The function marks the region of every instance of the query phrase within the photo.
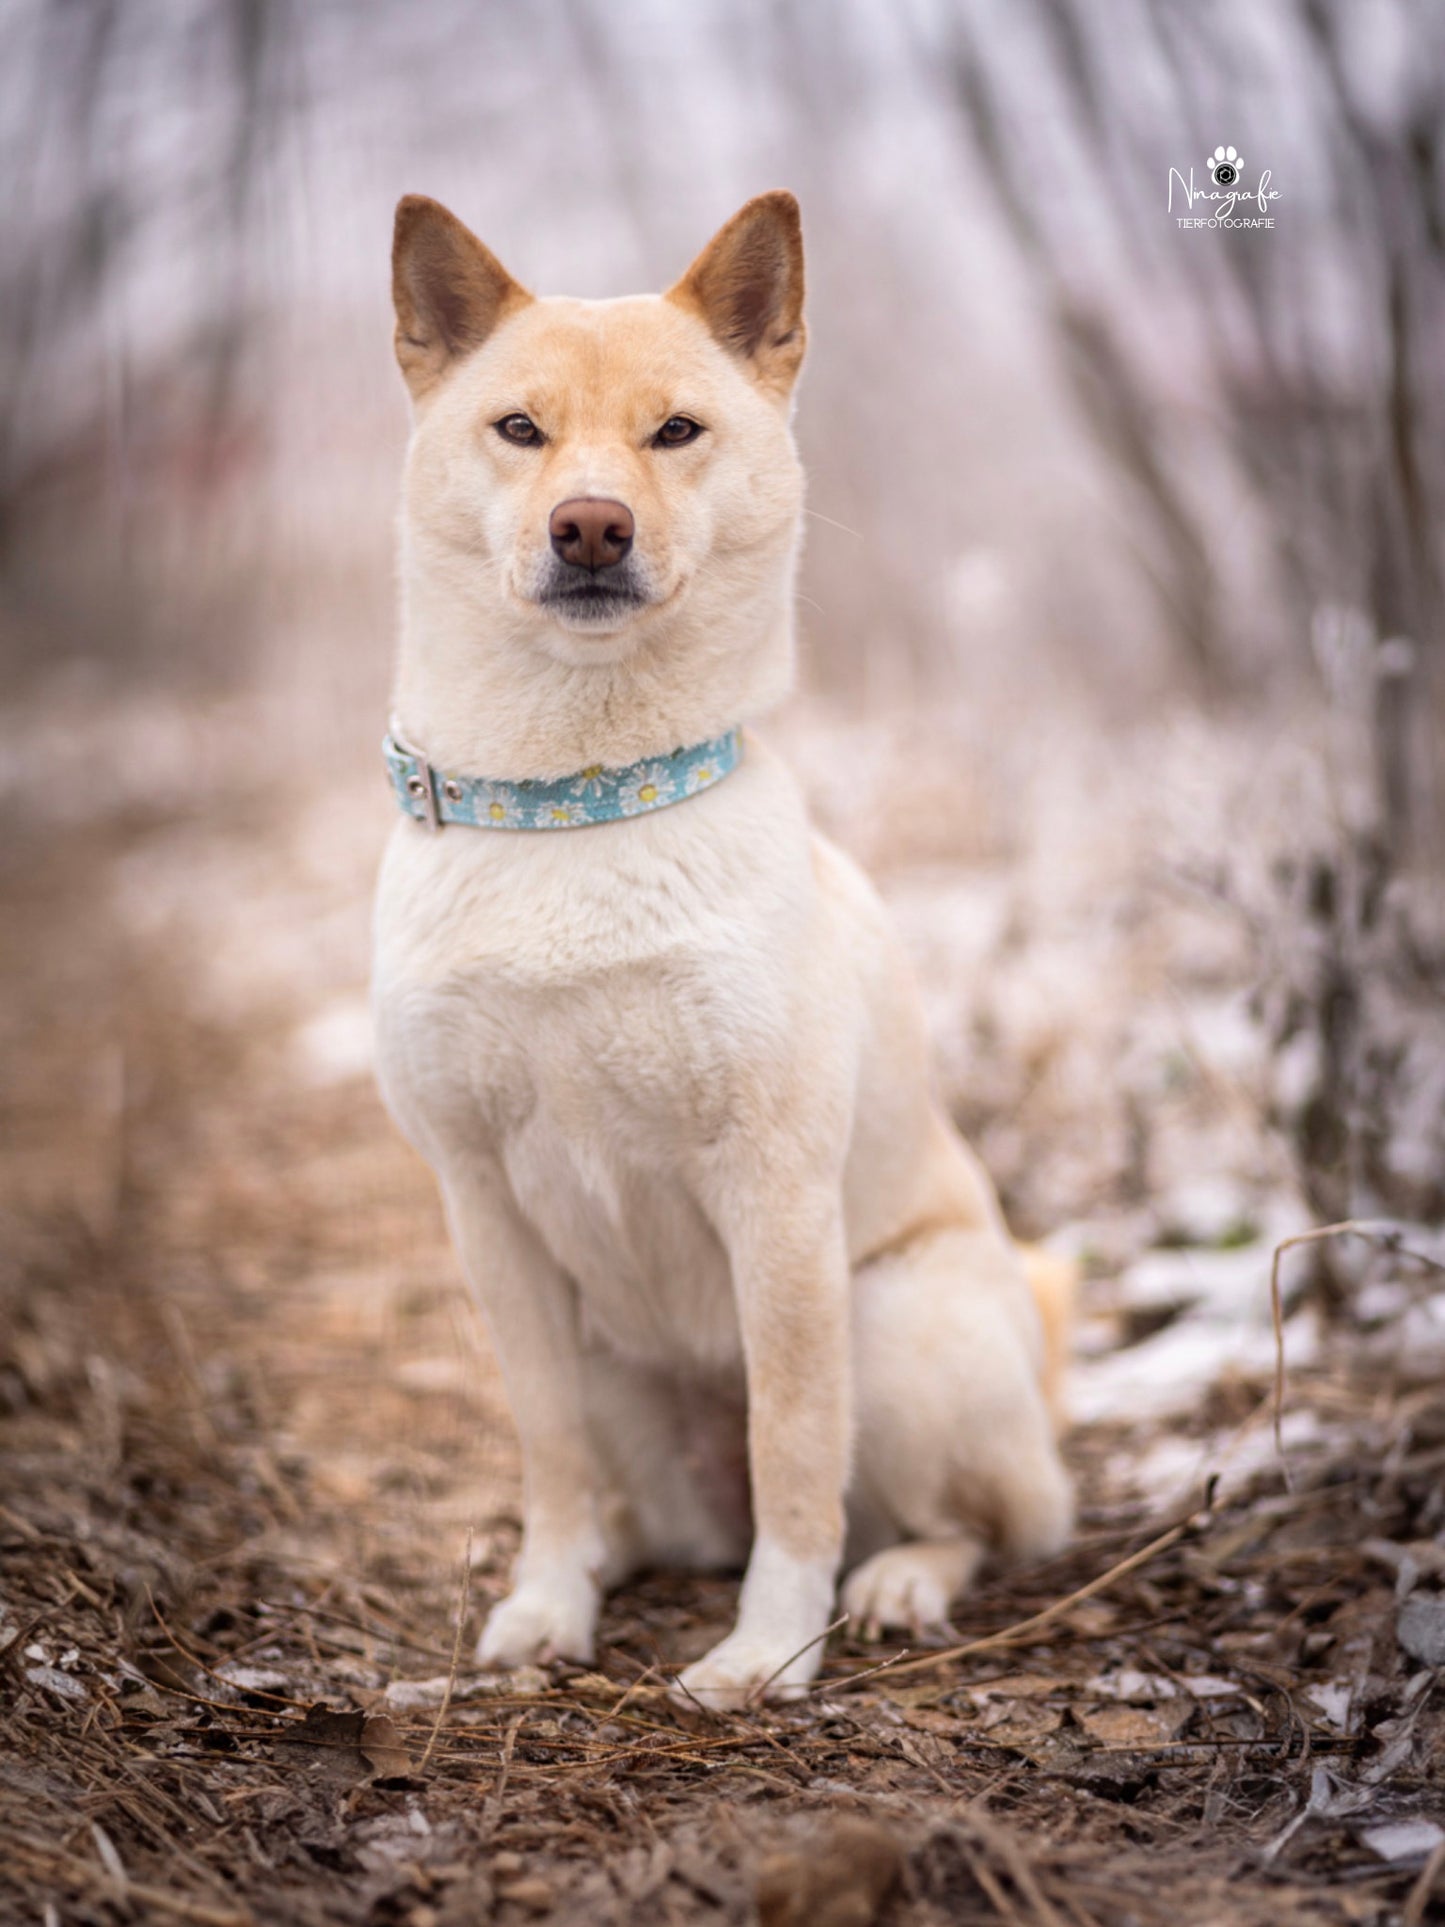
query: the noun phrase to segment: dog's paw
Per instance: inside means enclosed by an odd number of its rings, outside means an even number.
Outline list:
[[[737,1631],[684,1671],[673,1693],[680,1703],[699,1705],[708,1710],[735,1710],[764,1701],[778,1701],[802,1697],[821,1666],[824,1642],[819,1639],[808,1651],[797,1654],[793,1644],[765,1640]]]
[[[871,1638],[887,1627],[915,1634],[946,1625],[954,1601],[965,1588],[981,1557],[981,1548],[968,1539],[943,1542],[908,1542],[887,1548],[859,1565],[844,1582],[840,1601],[855,1625]]]
[[[599,1595],[593,1582],[584,1576],[573,1582],[548,1584],[525,1583],[492,1608],[477,1647],[477,1661],[484,1667],[502,1670],[564,1658],[585,1663],[593,1661]]]

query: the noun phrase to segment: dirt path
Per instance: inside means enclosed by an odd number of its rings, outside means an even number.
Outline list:
[[[982,1641],[1048,1610],[1044,1625],[958,1658],[856,1679],[897,1651],[835,1639],[819,1689],[803,1706],[717,1721],[671,1703],[664,1681],[727,1624],[732,1583],[655,1581],[628,1588],[607,1610],[597,1668],[487,1679],[467,1659],[516,1539],[517,1464],[496,1373],[461,1297],[428,1177],[392,1134],[367,1081],[359,979],[369,871],[385,804],[360,791],[348,840],[321,845],[297,813],[240,791],[198,809],[18,832],[3,852],[5,1231],[0,1354],[0,1919],[380,1923],[718,1921],[829,1923],[888,1923],[1365,1922],[1442,1917],[1427,1893],[1445,1836],[1445,1714],[1426,1655],[1443,1613],[1432,1590],[1445,1518],[1445,1397],[1347,1331],[1330,1334],[1297,1385],[1293,1491],[1266,1452],[1222,1486],[1213,1512],[1159,1514],[1119,1474],[1155,1440],[1150,1423],[1082,1427],[1071,1448],[1086,1500],[1079,1544],[1047,1570],[986,1582],[958,1623],[959,1641]],[[1216,1384],[1181,1435],[1260,1439],[1267,1373]],[[1396,1634],[1396,1571],[1407,1545],[1427,1580]],[[1182,1527],[1142,1563],[1127,1563],[1178,1520]]]

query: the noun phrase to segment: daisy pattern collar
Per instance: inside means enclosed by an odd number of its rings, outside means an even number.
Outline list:
[[[543,830],[566,829],[646,814],[683,800],[715,785],[735,769],[741,758],[741,733],[738,727],[709,740],[619,768],[594,765],[561,779],[511,781],[455,774],[433,768],[422,753],[404,740],[394,725],[383,743],[384,762],[403,813],[439,831],[446,823],[501,830]]]

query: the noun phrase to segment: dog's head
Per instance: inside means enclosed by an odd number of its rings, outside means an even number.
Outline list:
[[[789,427],[790,398],[804,352],[802,244],[797,203],[786,191],[748,201],[666,294],[601,301],[533,297],[448,210],[426,197],[407,196],[397,208],[393,257],[396,351],[416,412],[404,510],[408,531],[472,605],[493,609],[509,639],[566,663],[620,662],[684,612],[716,626],[749,602],[792,554],[802,485]]]

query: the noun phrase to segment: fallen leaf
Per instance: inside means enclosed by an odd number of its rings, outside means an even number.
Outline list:
[[[610,1703],[622,1695],[617,1682],[602,1674],[585,1671],[577,1674],[566,1682],[566,1690],[569,1695],[581,1697],[601,1697]]]
[[[1148,1747],[1173,1740],[1192,1713],[1191,1707],[1171,1705],[1164,1709],[1117,1704],[1091,1709],[1075,1709],[1074,1718],[1093,1738],[1106,1745]]]
[[[1178,1682],[1193,1698],[1205,1700],[1229,1697],[1242,1697],[1244,1689],[1235,1681],[1207,1674],[1181,1675]]]
[[[1421,1663],[1433,1667],[1445,1666],[1445,1597],[1414,1593],[1401,1604],[1397,1619],[1397,1637],[1402,1648]]]
[[[936,1733],[912,1732],[898,1737],[899,1750],[913,1762],[944,1776],[958,1771],[958,1745]]]
[[[1056,1731],[1062,1724],[1065,1709],[1022,1701],[1015,1703],[996,1703],[987,1709],[980,1723],[981,1730],[993,1741],[1005,1743],[1025,1743]]]
[[[1318,1709],[1329,1723],[1342,1733],[1350,1730],[1354,1688],[1348,1681],[1334,1681],[1314,1684],[1306,1688],[1306,1696]]]
[[[360,1740],[360,1751],[376,1778],[394,1778],[410,1774],[412,1766],[410,1755],[394,1722],[385,1715],[370,1715],[365,1718]]]
[[[214,1678],[223,1682],[239,1694],[254,1694],[262,1696],[286,1696],[290,1684],[287,1675],[275,1667],[251,1667],[233,1661],[223,1663],[215,1669]]]
[[[24,1677],[31,1684],[60,1697],[75,1700],[84,1700],[88,1698],[87,1688],[82,1681],[53,1667],[46,1665],[33,1665],[25,1668]]]
[[[127,1717],[132,1719],[138,1716],[149,1718],[164,1718],[170,1710],[161,1695],[146,1684],[127,1679],[122,1686],[122,1703]]]
[[[278,1737],[276,1742],[283,1755],[304,1764],[308,1772],[320,1780],[349,1785],[369,1777],[370,1769],[360,1747],[367,1716],[359,1710],[337,1711],[317,1702],[309,1708],[303,1720],[290,1723]]]
[[[940,1735],[957,1741],[960,1735],[960,1720],[958,1714],[925,1707],[905,1708],[902,1713],[903,1723],[912,1730],[925,1733]]]
[[[968,1689],[969,1696],[977,1701],[992,1698],[1023,1699],[1046,1697],[1061,1690],[1061,1683],[1057,1677],[1021,1673],[979,1682]]]
[[[1365,1811],[1379,1795],[1371,1788],[1353,1785],[1322,1765],[1316,1765],[1312,1772],[1309,1798],[1304,1806],[1289,1823],[1263,1850],[1264,1863],[1268,1864],[1277,1858],[1284,1847],[1310,1819],[1338,1820]]]
[[[506,1673],[486,1673],[452,1681],[447,1674],[423,1679],[394,1679],[386,1687],[384,1697],[387,1704],[400,1711],[439,1705],[449,1694],[453,1703],[479,1698],[503,1696],[529,1696],[550,1690],[551,1677],[539,1667],[522,1667]],[[612,1684],[614,1695],[621,1690]]]
[[[1124,1667],[1113,1673],[1096,1676],[1087,1683],[1087,1690],[1094,1695],[1120,1701],[1151,1703],[1176,1697],[1180,1689],[1179,1684],[1168,1676],[1147,1673],[1135,1668]]]
[[[1394,1864],[1424,1860],[1445,1840],[1445,1829],[1434,1821],[1422,1818],[1414,1818],[1379,1825],[1363,1830],[1359,1836],[1363,1844],[1381,1859]]]
[[[382,1697],[389,1706],[404,1710],[439,1706],[446,1696],[449,1682],[446,1674],[426,1679],[395,1679],[389,1682]]]
[[[308,1710],[302,1722],[287,1729],[286,1737],[291,1740],[322,1747],[355,1746],[359,1744],[366,1717],[360,1710],[337,1711],[315,1702]]]

